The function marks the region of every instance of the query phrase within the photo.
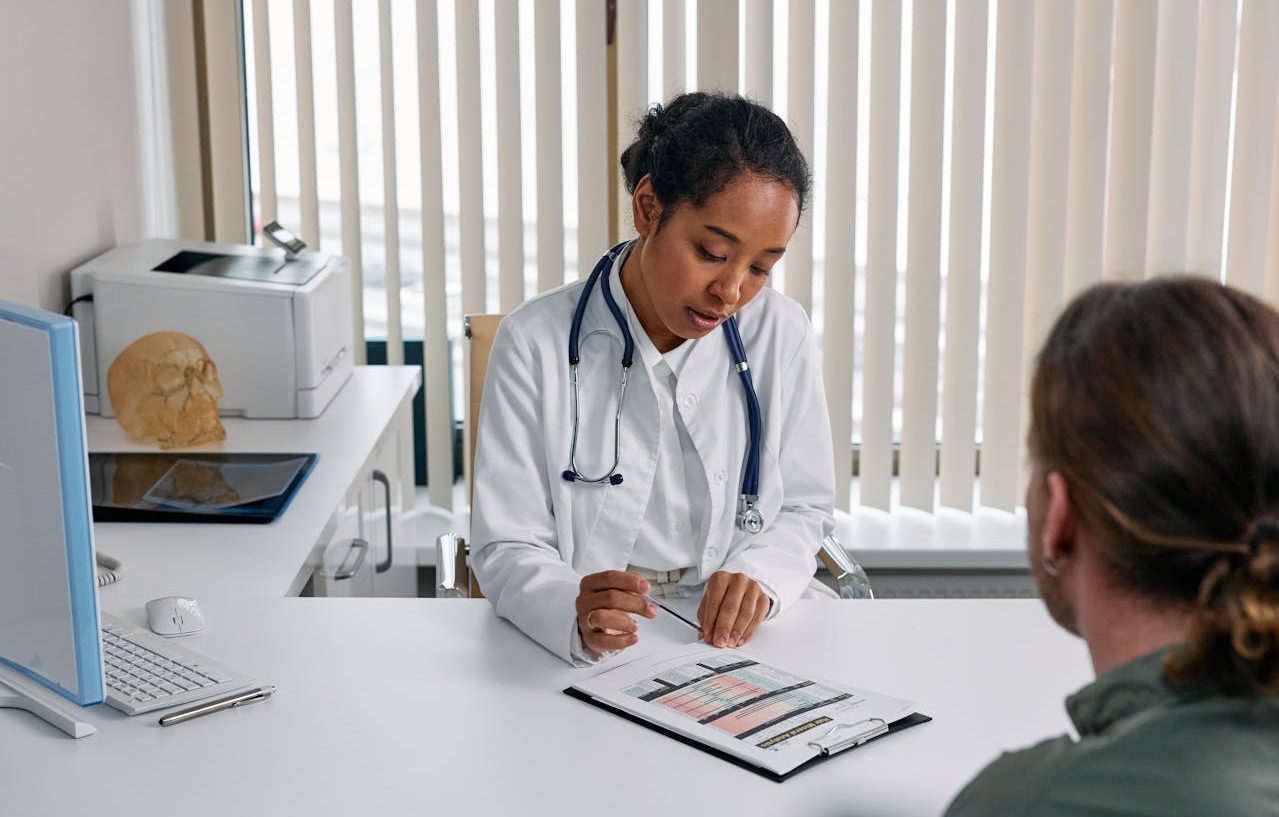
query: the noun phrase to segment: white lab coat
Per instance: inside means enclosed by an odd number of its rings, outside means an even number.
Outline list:
[[[502,321],[491,352],[479,422],[473,498],[471,564],[481,588],[500,614],[552,652],[575,664],[571,646],[581,577],[601,571],[626,569],[653,490],[658,444],[659,411],[654,389],[637,349],[622,415],[619,486],[564,481],[572,434],[572,397],[567,356],[569,326],[585,280],[531,298]],[[766,524],[757,536],[738,531],[735,520],[748,435],[745,395],[720,327],[691,350],[678,382],[675,402],[706,471],[708,495],[691,498],[710,507],[708,534],[697,569],[703,581],[717,571],[741,572],[756,580],[776,601],[771,616],[782,614],[809,588],[821,539],[833,530],[834,474],[829,422],[815,340],[803,307],[768,286],[737,314],[763,416],[759,506]],[[581,325],[579,374],[581,419],[577,451],[578,471],[593,477],[608,471],[613,455],[613,423],[623,338],[599,291],[593,290]],[[609,279],[620,306],[626,299],[618,277],[622,253]]]

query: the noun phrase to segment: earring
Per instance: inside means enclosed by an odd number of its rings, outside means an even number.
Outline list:
[[[1045,573],[1053,577],[1058,577],[1060,574],[1060,567],[1059,563],[1052,560],[1045,556],[1041,560]]]
[[[1041,541],[1041,564],[1046,574],[1053,577],[1058,577],[1060,574],[1060,563],[1049,558],[1047,554],[1049,542],[1046,532]]]

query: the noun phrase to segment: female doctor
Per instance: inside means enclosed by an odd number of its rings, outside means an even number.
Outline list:
[[[530,299],[503,319],[492,349],[479,422],[473,503],[471,563],[480,587],[498,612],[552,652],[580,666],[637,642],[635,615],[654,618],[658,609],[645,597],[702,596],[697,613],[703,640],[720,647],[739,646],[764,622],[785,612],[809,587],[820,542],[833,528],[834,475],[828,416],[813,333],[803,308],[766,284],[798,224],[809,188],[808,166],[782,119],[742,97],[690,92],[650,111],[621,159],[638,237],[603,256],[590,277]]]

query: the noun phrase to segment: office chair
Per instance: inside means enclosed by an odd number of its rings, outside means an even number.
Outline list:
[[[470,341],[468,374],[470,385],[465,446],[467,493],[469,504],[473,491],[473,471],[477,428],[484,381],[492,345],[503,314],[474,314],[465,316],[464,335]],[[455,533],[444,533],[437,538],[436,583],[436,597],[482,597],[482,593],[469,567],[468,555],[469,549],[464,538]],[[871,599],[873,595],[869,581],[864,571],[832,533],[823,539],[818,557],[834,578],[841,599]]]

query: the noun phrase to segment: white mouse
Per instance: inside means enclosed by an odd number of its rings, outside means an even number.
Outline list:
[[[205,628],[206,622],[197,602],[192,598],[172,596],[151,600],[145,604],[149,628],[157,634],[168,637],[193,634]]]

